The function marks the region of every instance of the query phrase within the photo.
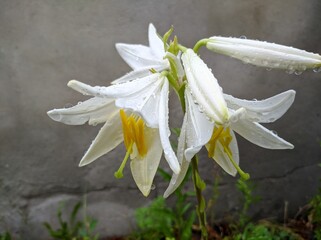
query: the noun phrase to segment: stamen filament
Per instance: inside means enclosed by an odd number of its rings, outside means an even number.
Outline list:
[[[251,177],[250,176],[249,174],[244,172],[234,160],[231,153],[229,152],[231,151],[227,151],[230,149],[226,149],[225,145],[224,147],[224,150],[225,152],[228,156],[231,162],[241,177],[242,179],[247,180]]]
[[[114,174],[114,176],[118,179],[123,178],[123,170],[126,164],[132,150],[133,142],[131,142],[128,149],[127,148],[126,154],[119,168]]]
[[[215,127],[215,128],[211,137],[211,138],[208,143],[209,144],[208,153],[208,157],[212,158],[214,156],[215,152],[216,142],[218,138],[219,138],[221,134],[224,129],[223,125],[218,128]]]

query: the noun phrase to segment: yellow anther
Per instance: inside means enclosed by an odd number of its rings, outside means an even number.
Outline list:
[[[134,143],[140,156],[143,157],[147,154],[147,149],[145,141],[144,133],[144,129],[145,125],[143,120],[139,117],[138,117],[133,114],[129,116],[127,116],[125,112],[122,108],[120,111],[120,115],[122,123],[124,142],[126,148],[131,154],[133,149],[132,147],[131,147]]]
[[[215,125],[211,138],[208,143],[208,156],[210,157],[214,157],[215,152],[216,142],[219,141],[223,148],[230,161],[242,178],[246,180],[250,178],[250,175],[242,170],[234,160],[233,157],[232,152],[229,146],[232,140],[232,137],[230,132],[230,128],[228,126],[225,130],[223,126],[216,127]]]
[[[217,127],[215,125],[211,138],[208,143],[209,147],[208,148],[208,157],[212,158],[214,155],[215,151],[216,143],[219,138],[221,134],[224,129],[224,127],[223,126]]]

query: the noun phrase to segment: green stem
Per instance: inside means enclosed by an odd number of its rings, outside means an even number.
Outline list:
[[[202,193],[205,187],[205,183],[203,181],[200,177],[198,169],[198,158],[196,154],[192,159],[191,161],[192,165],[192,177],[197,198],[198,204],[196,207],[197,215],[198,215],[199,223],[201,231],[201,240],[206,240],[208,239],[208,235],[206,225],[206,212],[205,214],[206,203]]]
[[[210,39],[202,39],[198,41],[195,45],[193,49],[195,53],[198,53],[200,47],[204,46],[205,45],[206,45],[209,40]]]
[[[178,44],[179,51],[180,49],[183,53],[184,52],[189,48],[187,48],[180,44]]]

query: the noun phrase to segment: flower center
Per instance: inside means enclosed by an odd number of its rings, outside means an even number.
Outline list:
[[[144,122],[141,117],[135,116],[137,115],[132,114],[128,117],[125,112],[122,108],[120,111],[120,115],[122,123],[124,142],[126,148],[132,155],[133,151],[133,147],[136,147],[138,152],[139,156],[144,157],[147,153],[147,149],[144,136]]]
[[[115,172],[114,176],[117,178],[122,178],[123,176],[123,170],[130,155],[132,155],[132,157],[136,157],[137,155],[141,158],[143,158],[147,153],[147,149],[144,134],[144,122],[141,117],[135,116],[137,115],[132,114],[128,117],[127,115],[123,109],[121,109],[120,112],[120,116],[122,123],[123,132],[124,144],[126,148],[126,154],[119,169]]]
[[[236,162],[234,161],[232,152],[229,146],[232,140],[233,139],[231,134],[230,133],[230,128],[228,127],[224,128],[224,126],[215,126],[213,132],[213,133],[207,145],[208,147],[208,157],[213,158],[215,154],[215,150],[217,141],[221,144],[224,150],[230,161],[242,178],[246,180],[250,177],[248,173],[246,173],[241,169],[240,168]]]

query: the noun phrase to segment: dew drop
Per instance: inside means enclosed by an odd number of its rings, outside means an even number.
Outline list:
[[[177,180],[177,178],[175,177],[173,178],[172,178],[170,183],[173,185],[175,185],[175,184]]]
[[[70,108],[74,106],[70,103],[68,103],[64,105],[64,108]]]
[[[273,118],[270,118],[269,117],[268,122],[273,122],[277,119]]]
[[[313,72],[317,73],[320,72],[321,72],[321,67],[315,67],[317,68],[313,68]]]
[[[246,39],[248,38],[244,35],[242,35],[238,38],[242,39]]]
[[[274,130],[272,130],[272,133],[277,136],[279,134]]]
[[[243,57],[242,60],[245,64],[248,64],[250,61],[251,60],[247,57]]]
[[[155,184],[152,184],[151,186],[151,190],[155,190],[156,188]]]

